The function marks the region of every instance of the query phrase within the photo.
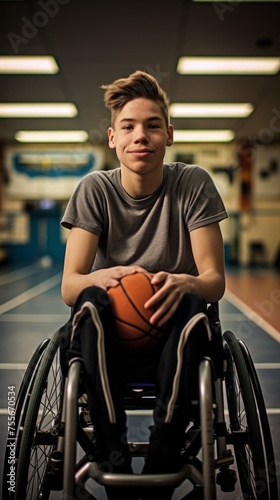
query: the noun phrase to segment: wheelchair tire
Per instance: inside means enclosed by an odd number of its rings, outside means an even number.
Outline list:
[[[23,427],[18,459],[15,494],[14,500],[35,500],[39,499],[48,500],[53,485],[50,464],[50,460],[52,453],[56,448],[58,437],[60,419],[63,386],[60,366],[58,358],[59,350],[59,331],[57,331],[50,340],[45,350],[36,374]]]
[[[278,486],[276,464],[273,444],[269,422],[261,387],[253,361],[249,351],[246,345],[243,341],[239,340],[238,341],[242,351],[252,385],[253,390],[258,411],[258,416],[260,421],[262,436],[266,454],[267,478],[270,491],[270,498],[273,499],[278,497]]]
[[[50,339],[44,339],[34,352],[29,362],[23,377],[17,397],[16,402],[14,415],[15,419],[14,432],[15,430],[14,440],[16,444],[14,460],[13,465],[16,467],[21,442],[22,430],[24,426],[26,416],[31,392],[33,387],[36,374],[44,352]],[[14,489],[8,484],[7,479],[10,472],[11,466],[9,462],[10,458],[10,450],[8,447],[11,439],[7,439],[7,444],[3,467],[2,494],[3,500],[13,500],[15,494]]]
[[[267,471],[264,445],[262,437],[262,431],[257,411],[256,402],[249,373],[242,350],[236,337],[231,331],[226,331],[223,335],[227,365],[225,377],[227,399],[229,415],[229,434],[228,439],[234,448],[235,456],[241,489],[244,499],[261,500],[270,500],[270,496],[266,470]]]

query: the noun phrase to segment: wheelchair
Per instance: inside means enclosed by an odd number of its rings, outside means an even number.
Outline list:
[[[11,467],[8,446],[4,460],[2,496],[3,500],[43,500],[60,498],[64,500],[83,499],[96,500],[89,487],[90,480],[101,486],[133,486],[142,490],[146,487],[171,486],[177,488],[188,480],[191,490],[182,498],[212,500],[219,498],[238,498],[260,500],[276,500],[278,496],[277,474],[272,439],[265,405],[260,385],[251,356],[246,345],[229,330],[222,333],[219,317],[218,304],[210,304],[207,309],[213,336],[213,356],[202,358],[199,363],[198,394],[192,402],[192,419],[185,433],[185,444],[181,453],[181,468],[177,473],[147,475],[104,472],[97,463],[94,430],[87,406],[87,396],[82,392],[83,363],[79,356],[71,360],[67,379],[62,376],[59,357],[60,347],[59,330],[51,338],[43,341],[35,351],[26,370],[17,398],[15,413],[15,457],[13,463],[15,480],[8,483],[7,478]],[[127,384],[124,401],[127,412],[138,412],[142,409],[151,410],[153,406],[154,388],[152,384],[137,385]],[[129,442],[132,457],[144,459],[147,453],[148,441]]]

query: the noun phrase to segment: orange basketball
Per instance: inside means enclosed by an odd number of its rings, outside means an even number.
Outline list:
[[[140,273],[134,274],[125,276],[120,281],[119,285],[108,290],[108,294],[111,300],[111,305],[114,317],[116,327],[116,331],[126,348],[135,351],[143,351],[150,350],[162,343],[165,335],[165,330],[154,327],[148,321],[155,311],[151,309],[147,310],[144,305],[150,297],[159,289],[151,283],[150,279],[146,274]]]

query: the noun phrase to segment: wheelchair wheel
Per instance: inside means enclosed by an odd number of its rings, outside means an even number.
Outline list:
[[[14,433],[13,440],[16,444],[15,449],[15,454],[13,458],[14,461],[12,465],[16,466],[20,447],[22,432],[27,412],[31,392],[33,387],[36,374],[43,354],[48,344],[49,339],[44,339],[36,349],[29,362],[19,389],[16,401],[14,417]],[[8,439],[4,461],[3,469],[2,496],[3,500],[13,500],[15,494],[12,487],[6,482],[11,469],[10,456],[10,449],[8,446],[10,443],[10,439]]]
[[[24,423],[18,459],[15,494],[14,500],[35,500],[40,499],[45,500],[49,498],[52,489],[60,489],[59,485],[54,483],[57,478],[51,466],[52,462],[57,467],[60,460],[52,460],[53,453],[56,449],[58,439],[62,399],[63,384],[59,361],[59,332],[57,331],[50,340],[48,345],[45,350],[35,378]]]
[[[256,401],[252,385],[250,374],[247,367],[242,350],[234,334],[230,331],[226,331],[223,335],[227,367],[225,378],[227,399],[229,415],[229,430],[228,441],[233,444],[240,484],[244,499],[265,500],[269,500],[270,496],[267,473],[266,454],[264,443],[265,436],[263,435],[257,410]]]
[[[270,491],[270,498],[273,499],[278,497],[278,484],[277,479],[276,464],[273,445],[269,422],[266,410],[266,408],[259,380],[249,350],[243,341],[239,340],[239,344],[241,348],[248,371],[254,393],[255,398],[258,411],[258,416],[260,420],[263,442],[265,447],[267,472],[267,479]]]

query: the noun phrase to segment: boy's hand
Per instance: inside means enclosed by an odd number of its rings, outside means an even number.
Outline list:
[[[106,290],[110,288],[115,287],[119,284],[119,282],[124,276],[133,274],[139,272],[146,274],[151,278],[152,277],[151,273],[150,273],[140,266],[136,265],[131,266],[117,266],[105,269],[102,269],[95,271],[92,274],[94,285]]]
[[[191,291],[191,283],[188,284],[188,275],[182,274],[172,274],[162,271],[154,275],[151,281],[154,285],[160,286],[160,288],[154,295],[154,296],[145,303],[145,308],[150,309],[157,307],[155,312],[150,319],[150,323],[159,327],[164,326],[173,315],[175,312],[183,296],[186,292]]]

